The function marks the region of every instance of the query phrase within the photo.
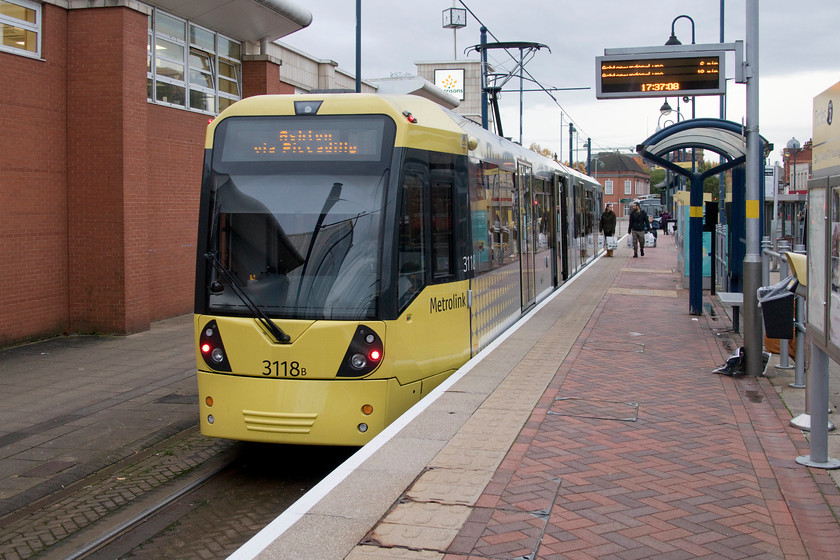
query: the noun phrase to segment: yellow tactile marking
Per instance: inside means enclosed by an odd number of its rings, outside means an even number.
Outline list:
[[[671,298],[677,298],[677,293],[673,290],[660,290],[650,289],[628,288],[611,287],[607,292],[611,294],[626,295],[640,295]]]
[[[648,274],[670,274],[674,272],[674,269],[653,269],[641,268],[627,267],[623,267],[621,271],[632,272],[642,272]]]

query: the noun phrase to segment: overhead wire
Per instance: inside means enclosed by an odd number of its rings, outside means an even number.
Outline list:
[[[576,130],[580,133],[585,133],[584,129],[574,120],[568,110],[566,110],[548,88],[547,88],[526,69],[522,68],[523,73],[527,75],[530,81],[534,83],[551,98],[561,111],[561,116],[564,112],[570,123],[574,125]],[[501,42],[483,21],[471,9],[464,0],[457,0],[480,25],[486,29],[488,34],[497,42]],[[507,49],[503,49],[514,62],[517,62],[516,57]],[[598,146],[599,150],[610,151],[599,145]],[[591,135],[586,134],[586,137],[591,140]],[[504,67],[503,63],[499,62],[499,66]],[[550,88],[553,89],[562,89],[560,88]]]

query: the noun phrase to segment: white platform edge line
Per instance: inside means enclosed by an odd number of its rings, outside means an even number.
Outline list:
[[[282,513],[229,556],[227,560],[249,560],[254,558],[300,519],[314,506],[356,469],[472,369],[546,305],[562,293],[565,289],[584,275],[606,253],[601,253],[582,271],[573,277],[536,306],[475,356],[466,363],[424,398],[413,406],[302,496]]]

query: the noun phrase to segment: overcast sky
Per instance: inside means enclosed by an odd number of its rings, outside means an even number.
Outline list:
[[[568,124],[570,117],[581,134],[581,143],[591,136],[594,152],[606,149],[629,149],[655,132],[663,99],[597,100],[595,96],[595,57],[603,55],[605,48],[663,46],[670,34],[672,20],[683,14],[694,19],[695,43],[720,42],[720,0],[677,2],[670,0],[577,0],[465,0],[465,4],[476,16],[468,15],[468,26],[457,32],[457,51],[453,42],[453,30],[442,28],[441,11],[453,6],[452,0],[362,0],[362,77],[366,79],[417,73],[415,62],[451,61],[456,51],[458,59],[478,60],[476,53],[464,54],[466,48],[480,42],[478,18],[499,42],[518,41],[541,43],[549,48],[540,50],[526,68],[544,87],[592,89],[555,92],[556,102],[543,92],[524,93],[523,144],[537,143],[568,158]],[[803,144],[812,137],[812,98],[840,80],[840,0],[761,0],[759,8],[759,132],[776,147],[769,161],[781,160],[780,151],[792,136]],[[315,57],[334,60],[343,69],[355,74],[356,1],[350,0],[296,0],[313,14],[312,25],[280,40]],[[746,40],[746,0],[725,0],[724,41]],[[502,119],[506,135],[519,139],[519,92],[509,92],[502,95]],[[745,118],[746,86],[727,80],[727,119],[738,122]],[[719,117],[719,97],[696,97],[696,117]],[[691,44],[692,24],[683,17],[675,25],[675,33],[683,44]],[[729,53],[726,62],[726,77],[734,77],[734,54]],[[510,68],[510,60],[494,54],[496,65]],[[690,119],[692,106],[680,102],[680,110]],[[516,79],[505,88],[519,88]],[[677,98],[671,97],[668,102],[675,107]],[[583,151],[575,160],[585,158]]]

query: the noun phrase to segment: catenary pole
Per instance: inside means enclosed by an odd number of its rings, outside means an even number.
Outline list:
[[[356,74],[355,79],[355,89],[356,93],[361,93],[361,10],[362,12],[361,4],[361,0],[356,0],[356,37],[355,70]]]

